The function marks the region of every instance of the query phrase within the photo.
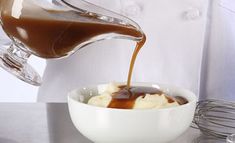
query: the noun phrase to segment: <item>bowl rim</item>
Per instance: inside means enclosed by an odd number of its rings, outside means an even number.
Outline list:
[[[198,100],[195,94],[190,90],[186,88],[182,88],[182,87],[169,84],[154,83],[146,82],[135,82],[131,83],[134,85],[138,84],[143,85],[156,85],[160,87],[170,88],[174,88],[185,91],[189,93],[190,94],[186,95],[190,97],[190,101],[187,103],[179,106],[166,108],[154,109],[155,108],[149,109],[127,109],[109,108],[102,107],[86,104],[88,103],[84,103],[75,99],[74,98],[81,95],[78,94],[76,95],[70,93],[74,92],[78,91],[78,93],[81,89],[88,88],[95,88],[101,85],[107,85],[110,83],[104,83],[93,85],[88,86],[84,86],[80,88],[74,89],[68,92],[67,97],[68,102],[68,106],[70,106],[70,103],[73,102],[81,106],[88,108],[93,108],[97,110],[115,111],[128,112],[140,112],[159,111],[172,110],[176,110],[181,108],[185,108],[189,106],[194,103],[196,104],[197,100]],[[116,82],[114,83],[122,84],[125,82]]]

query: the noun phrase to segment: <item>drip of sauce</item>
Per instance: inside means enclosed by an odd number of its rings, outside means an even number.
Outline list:
[[[171,97],[167,96],[166,96],[166,97],[168,101],[168,103],[172,103],[176,101]]]
[[[130,88],[132,74],[133,72],[134,64],[136,60],[138,54],[140,50],[143,46],[146,41],[146,37],[143,33],[142,38],[138,43],[137,41],[137,43],[133,54],[131,59],[128,75],[127,84],[127,88]]]

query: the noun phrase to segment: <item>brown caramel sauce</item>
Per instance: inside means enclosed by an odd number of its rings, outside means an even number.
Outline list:
[[[176,96],[174,97],[176,101],[177,101],[179,105],[187,104],[188,102],[189,101],[185,98],[181,96]]]
[[[131,84],[131,79],[132,75],[135,62],[138,54],[140,50],[143,46],[146,41],[146,37],[144,33],[142,36],[142,39],[138,42],[137,43],[133,54],[131,60],[129,69],[127,83],[127,87],[129,88]]]
[[[147,94],[159,96],[163,96],[163,94],[165,95],[168,101],[168,103],[172,103],[176,101],[181,105],[185,104],[188,102],[185,98],[177,96],[178,97],[172,97],[168,96],[162,92],[162,91],[157,88],[152,87],[134,86],[129,87],[129,88],[125,85],[121,85],[123,86],[119,86],[119,91],[113,93],[112,95],[112,99],[108,106],[108,108],[128,109],[132,109],[134,106],[135,102],[138,97],[143,97],[143,99],[146,95]],[[178,101],[179,99],[179,103]]]
[[[88,16],[82,15],[77,15],[76,20],[72,21],[73,20],[67,20],[43,18],[37,18],[25,17],[15,18],[9,15],[1,13],[2,26],[5,32],[11,37],[13,37],[18,40],[25,44],[34,54],[40,57],[47,58],[57,58],[65,56],[70,52],[74,50],[76,46],[84,42],[88,41],[92,38],[99,35],[110,33],[115,33],[137,37],[141,37],[142,33],[141,33],[136,29],[132,26],[127,26],[114,24],[98,20],[93,19]]]

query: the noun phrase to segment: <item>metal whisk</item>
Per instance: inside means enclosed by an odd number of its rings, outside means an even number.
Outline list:
[[[235,102],[224,101],[218,100],[202,100],[204,101],[199,101],[197,106],[193,123],[192,127],[200,129],[203,134],[210,135],[216,137],[216,138],[225,139],[227,136],[235,133]]]

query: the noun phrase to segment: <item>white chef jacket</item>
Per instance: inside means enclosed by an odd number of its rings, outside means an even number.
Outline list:
[[[235,101],[235,41],[235,0],[212,0],[211,4],[209,16],[209,21],[206,38],[204,50],[204,55],[201,74],[200,97],[201,99],[210,98],[222,99],[224,100]]]
[[[211,47],[216,46],[218,49],[228,45],[219,45],[222,36],[230,37],[225,34],[228,30],[223,33],[219,31],[211,31],[215,29],[210,20],[208,25],[208,0],[150,0],[146,1],[140,0],[113,0],[112,3],[108,0],[89,0],[92,2],[127,16],[133,19],[138,23],[146,34],[147,38],[146,43],[139,53],[136,61],[132,78],[132,82],[146,82],[161,83],[175,85],[187,88],[198,94],[211,94],[211,91],[216,92],[217,86],[224,85],[219,81],[222,77],[217,79],[214,77],[221,76],[227,76],[225,72],[218,73],[207,69],[208,68],[218,70],[219,67],[213,66],[214,62],[221,65],[219,51],[214,51]],[[47,102],[65,102],[67,93],[73,89],[88,85],[92,85],[102,83],[107,83],[113,81],[126,81],[131,56],[134,50],[135,42],[124,40],[108,40],[95,43],[84,48],[78,51],[70,57],[58,60],[48,60],[46,68],[43,77],[43,83],[39,90],[38,97],[38,101]],[[231,39],[230,48],[234,47],[234,40]],[[230,86],[235,83],[235,79],[231,80]],[[218,3],[221,1],[215,0],[213,3]],[[217,4],[211,5],[217,8]],[[214,82],[219,83],[214,86]],[[226,59],[227,63],[231,60]],[[212,65],[208,66],[209,62]],[[218,35],[213,37],[212,35]],[[214,39],[218,42],[217,44]]]

